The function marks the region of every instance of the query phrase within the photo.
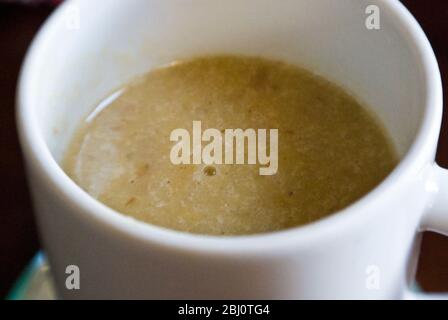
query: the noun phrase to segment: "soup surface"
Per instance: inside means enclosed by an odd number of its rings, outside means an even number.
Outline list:
[[[66,173],[89,194],[117,211],[148,223],[187,232],[216,235],[236,235],[260,233],[299,226],[324,217],[346,207],[370,191],[386,177],[397,163],[397,156],[387,135],[380,122],[352,97],[336,85],[303,69],[280,62],[252,57],[228,56],[211,56],[177,62],[149,73],[127,84],[100,103],[78,128],[67,150],[63,164]],[[278,129],[278,171],[271,175],[259,175],[259,164],[186,164],[174,165],[170,159],[170,153],[175,142],[169,140],[173,129],[184,128],[192,132],[192,121],[202,121],[202,130],[213,128],[223,131],[230,128]]]

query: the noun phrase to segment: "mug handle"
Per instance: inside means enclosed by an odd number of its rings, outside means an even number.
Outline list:
[[[448,236],[448,170],[440,167],[435,163],[431,171],[430,178],[427,180],[425,188],[428,192],[432,194],[428,208],[423,217],[419,232],[428,231],[432,231],[443,235]],[[404,296],[404,299],[411,300],[418,300],[439,299],[448,300],[448,293],[425,293],[417,292],[407,289]]]

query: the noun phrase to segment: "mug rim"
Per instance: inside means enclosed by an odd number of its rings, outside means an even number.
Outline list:
[[[433,145],[438,139],[442,117],[442,86],[440,73],[435,56],[429,41],[417,21],[402,3],[397,0],[382,1],[382,6],[396,17],[397,23],[403,27],[400,34],[407,32],[407,40],[417,52],[416,58],[422,69],[423,94],[425,99],[425,107],[424,114],[412,144],[393,171],[378,185],[351,205],[326,217],[307,224],[287,229],[249,235],[229,236],[218,236],[188,233],[151,224],[134,219],[108,207],[85,192],[70,178],[64,172],[51,154],[33,113],[33,100],[30,93],[38,77],[36,70],[36,52],[47,43],[50,32],[58,23],[63,7],[71,4],[73,0],[62,3],[45,22],[35,37],[26,55],[19,78],[17,93],[16,118],[22,150],[26,155],[28,167],[34,166],[39,178],[44,179],[47,186],[64,201],[92,224],[100,225],[119,236],[129,238],[143,243],[150,242],[172,249],[221,254],[229,254],[259,252],[273,248],[280,249],[294,244],[294,247],[309,245],[311,241],[322,241],[328,236],[337,234],[348,227],[361,224],[370,218],[375,212],[363,209],[373,202],[378,201],[400,185],[407,184],[406,176],[423,169],[427,163],[427,157],[432,151]]]

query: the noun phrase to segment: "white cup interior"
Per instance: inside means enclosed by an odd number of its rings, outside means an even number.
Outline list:
[[[226,53],[252,55],[284,60],[304,67],[337,83],[373,109],[388,130],[400,155],[404,155],[413,142],[423,117],[425,104],[422,84],[423,72],[418,60],[418,53],[390,5],[397,2],[349,0],[340,1],[328,0],[232,0],[220,1],[198,0],[96,0],[94,4],[86,0],[66,2],[47,26],[38,49],[33,52],[32,70],[29,74],[31,86],[28,93],[32,98],[34,116],[52,155],[59,161],[77,123],[105,96],[128,80],[153,68],[180,59],[200,55]],[[368,30],[365,26],[365,7],[377,3],[381,10],[381,30]]]

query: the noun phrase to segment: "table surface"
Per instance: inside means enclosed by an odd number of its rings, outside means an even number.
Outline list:
[[[30,42],[38,28],[53,9],[49,6],[24,6],[2,3],[0,7],[0,43],[2,48],[0,52],[0,100],[2,104],[0,110],[0,144],[1,148],[0,169],[2,200],[0,204],[0,211],[2,215],[0,230],[0,296],[4,296],[20,273],[39,248],[39,243],[33,218],[33,210],[31,205],[16,131],[14,115],[15,95],[15,88],[19,71],[23,57]],[[448,42],[445,38],[448,34],[448,0],[431,0],[429,5],[428,1],[416,0],[402,1],[410,10],[421,24],[434,48],[441,69],[444,82],[444,91],[448,92],[447,84],[448,70]],[[448,238],[432,233],[424,233],[421,257],[419,263],[417,278],[420,285],[425,291],[448,291]],[[438,164],[448,168],[448,108],[445,102],[445,111],[437,157]]]

